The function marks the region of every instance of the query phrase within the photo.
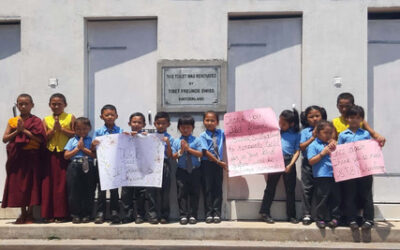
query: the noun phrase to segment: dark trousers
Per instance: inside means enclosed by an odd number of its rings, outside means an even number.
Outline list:
[[[203,182],[204,204],[206,217],[211,217],[216,216],[221,217],[222,195],[223,170],[223,168],[214,162],[207,160],[202,160],[201,162],[202,178]]]
[[[94,198],[97,180],[97,168],[93,164],[93,162],[89,161],[89,171],[86,173],[83,172],[81,162],[71,161],[68,166],[66,177],[67,177],[67,183],[68,203],[70,212],[72,217],[91,217],[93,209],[94,202]]]
[[[336,183],[333,177],[317,177],[319,178],[314,178],[315,184],[316,213],[317,220],[328,221],[335,219],[339,220],[340,216],[340,204],[341,200],[340,193],[340,188],[338,183]]]
[[[275,195],[276,187],[281,176],[283,176],[283,178],[286,194],[286,210],[288,218],[296,218],[295,199],[296,175],[296,166],[294,165],[289,173],[281,172],[268,174],[268,178],[266,188],[265,187],[262,203],[260,210],[260,214],[266,214],[270,215],[270,208]],[[289,164],[292,158],[287,158],[289,159],[285,159],[285,167]]]
[[[101,212],[103,217],[104,216],[106,215],[106,195],[107,191],[106,190],[102,191],[100,187],[100,182],[98,186],[98,190],[97,207],[96,214],[100,215]],[[119,197],[118,188],[109,190],[110,192],[110,210],[111,212],[115,211],[115,212],[119,213]]]
[[[201,170],[198,166],[198,168],[193,169],[192,173],[188,173],[185,169],[177,168],[176,174],[177,190],[178,201],[180,216],[180,218],[193,216],[193,217],[197,218],[198,207],[199,201],[199,196],[201,184]]]
[[[372,189],[373,181],[373,176],[367,176],[359,178],[350,180],[342,182],[343,190],[346,192],[343,192],[343,199],[344,213],[348,221],[348,222],[353,221],[357,219],[359,205],[361,205],[361,209],[363,209],[363,216],[365,220],[373,221],[374,217],[374,210]],[[356,204],[358,200],[360,204]]]
[[[307,159],[308,158],[303,158],[302,162],[301,171],[301,178],[303,190],[303,196],[302,203],[303,215],[306,215],[311,216],[312,210],[312,204],[314,189],[314,180],[312,171],[312,167],[309,163]]]
[[[134,217],[139,217],[137,216],[144,217],[145,215],[145,204],[146,188],[142,187],[122,187],[121,193],[122,211],[123,209],[122,218],[129,221],[132,221]],[[136,211],[133,209],[136,208]]]
[[[170,209],[169,198],[170,200],[170,188],[171,178],[170,174],[171,170],[170,167],[170,163],[168,159],[164,159],[163,172],[162,187],[160,188],[151,187],[147,188],[146,195],[147,193],[148,206],[149,216],[152,218],[158,218],[158,212],[160,212],[160,218],[169,219]]]

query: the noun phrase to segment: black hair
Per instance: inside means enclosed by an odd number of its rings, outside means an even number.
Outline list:
[[[136,113],[131,114],[129,118],[129,123],[130,123],[133,117],[137,116],[141,117],[144,125],[146,124],[145,115],[144,117],[143,113],[139,112],[134,112]]]
[[[299,116],[298,112],[294,107],[293,110],[285,110],[281,112],[280,117],[281,117],[285,120],[290,124],[293,124],[293,126],[291,126],[294,130],[295,132],[299,132],[300,128],[299,123]]]
[[[32,96],[26,93],[21,93],[23,94],[18,95],[17,100],[18,103],[18,99],[21,98],[29,98],[32,104],[33,102],[33,98],[31,97]]]
[[[324,120],[322,120],[318,122],[316,126],[316,134],[318,135],[320,131],[324,129],[324,128],[328,126],[335,130],[334,125],[333,126],[332,122]]]
[[[116,114],[117,112],[116,108],[115,106],[110,104],[107,104],[103,106],[101,110],[101,113],[102,115],[105,110],[110,110],[115,111]]]
[[[91,128],[92,128],[91,123],[89,119],[85,117],[79,117],[75,119],[74,124],[74,126],[75,128],[77,123],[81,123],[82,124],[90,127]]]
[[[219,123],[219,116],[218,115],[215,111],[210,110],[206,111],[203,115],[203,122],[207,114],[213,114],[215,117],[218,123]]]
[[[361,106],[355,105],[351,106],[346,112],[345,117],[355,116],[357,115],[361,117],[363,119],[364,119],[365,113],[364,114],[364,110]]]
[[[305,111],[301,112],[300,119],[301,123],[303,127],[309,127],[310,125],[308,124],[307,117],[309,113],[313,110],[316,110],[320,112],[322,119],[323,120],[327,120],[327,114],[325,108],[319,106],[313,105],[308,107],[307,107]]]
[[[354,97],[351,93],[347,92],[346,92],[339,94],[339,96],[337,98],[337,104],[339,104],[339,101],[342,99],[349,100],[353,106],[354,104]]]
[[[56,94],[52,94],[49,100],[49,104],[53,98],[58,98],[62,99],[65,105],[67,105],[66,97],[62,94],[60,93],[54,93]]]
[[[161,119],[163,118],[167,120],[169,123],[170,121],[170,117],[168,113],[166,112],[164,112],[160,111],[162,112],[157,112],[155,116],[154,121],[158,121],[156,120]]]
[[[183,125],[191,125],[194,129],[195,125],[195,122],[193,117],[189,115],[184,115],[179,118],[177,127],[179,131],[179,127]]]

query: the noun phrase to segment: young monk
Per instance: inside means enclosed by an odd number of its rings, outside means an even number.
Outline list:
[[[20,116],[9,119],[3,138],[3,142],[7,143],[7,155],[6,170],[7,174],[2,203],[2,208],[11,207],[21,207],[21,214],[14,223],[21,224],[33,223],[32,207],[35,205],[40,205],[41,160],[42,158],[46,135],[41,119],[31,114],[31,109],[35,106],[31,96],[27,94],[20,94],[17,99],[17,107],[20,112]]]

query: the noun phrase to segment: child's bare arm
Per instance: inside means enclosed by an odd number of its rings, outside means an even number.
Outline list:
[[[12,129],[8,123],[7,126],[3,136],[3,143],[6,143],[10,141],[17,136],[19,132],[16,130],[12,131]]]
[[[309,160],[310,165],[314,165],[320,161],[321,161],[321,159],[325,156],[330,153],[330,149],[329,146],[326,146],[321,152],[310,159]]]
[[[173,155],[171,145],[168,137],[164,137],[164,139],[163,139],[167,146],[166,150],[166,154],[169,158],[172,157],[173,157]]]
[[[202,155],[202,152],[191,148],[192,147],[188,147],[186,151],[190,154],[195,156],[198,157],[202,157],[203,153]]]
[[[315,140],[315,138],[313,135],[311,138],[304,142],[300,144],[300,150],[303,151]]]
[[[227,165],[226,163],[216,158],[212,153],[207,150],[204,150],[204,154],[211,162],[215,162],[216,163],[223,168],[226,169]]]
[[[24,129],[22,132],[30,138],[30,139],[40,143],[42,142],[42,139],[39,137],[32,134],[31,131],[27,130],[29,129]]]
[[[91,149],[85,147],[81,149],[82,152],[91,157],[94,158],[96,157],[96,153],[91,150]]]
[[[70,150],[66,150],[64,154],[64,158],[67,160],[68,160],[74,156],[79,152],[79,148],[78,147],[74,148],[75,149],[68,151]]]
[[[364,129],[368,131],[375,140],[377,140],[382,147],[385,145],[386,139],[386,138],[381,135],[373,129],[372,128],[366,120],[365,121],[364,119],[363,124]]]
[[[75,134],[73,125],[74,125],[75,120],[75,116],[72,115],[71,119],[70,128],[63,128],[62,126],[60,131],[68,137],[70,138],[74,136]]]
[[[293,156],[290,163],[286,166],[285,171],[286,173],[290,172],[291,169],[299,157],[300,153],[300,150],[297,150]]]

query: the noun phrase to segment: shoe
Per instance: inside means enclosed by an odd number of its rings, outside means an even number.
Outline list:
[[[126,224],[134,222],[133,221],[133,219],[127,218],[123,218],[121,221],[122,224]]]
[[[294,218],[294,217],[290,218],[289,217],[288,222],[295,224],[298,224],[299,223],[298,219]]]
[[[336,219],[332,219],[329,223],[328,221],[328,226],[331,228],[336,228],[338,225],[338,221]]]
[[[317,221],[316,224],[318,228],[323,229],[327,226],[326,225],[324,221]]]
[[[218,216],[214,216],[213,221],[214,219],[214,223],[220,223],[221,222],[221,218]]]
[[[183,225],[189,224],[188,223],[188,219],[186,217],[182,217],[180,220],[180,224]]]
[[[94,221],[95,224],[103,224],[104,222],[104,220],[102,216],[96,216],[95,220]]]
[[[164,218],[161,218],[160,221],[161,224],[168,224],[168,219]]]
[[[311,216],[307,215],[303,217],[302,221],[303,225],[310,225],[312,222]]]
[[[54,221],[56,223],[63,223],[67,221],[67,219],[65,218],[55,218]]]
[[[189,224],[196,224],[197,222],[196,218],[192,216],[192,217],[189,218]]]
[[[149,220],[148,220],[150,224],[158,224],[159,223],[157,218],[149,218]]]
[[[90,218],[87,216],[86,216],[82,218],[81,222],[84,223],[89,223],[90,222]]]
[[[79,217],[73,217],[72,220],[73,225],[74,224],[78,224],[82,222],[81,221]]]
[[[117,211],[113,210],[112,212],[111,210],[111,224],[120,224],[121,222],[121,218],[120,220],[119,213]]]
[[[214,222],[214,220],[212,216],[208,216],[208,218],[207,216],[205,221],[208,225],[209,224]]]
[[[354,220],[350,222],[349,225],[350,229],[354,231],[359,229],[359,227],[358,223]]]
[[[361,228],[364,230],[370,230],[373,226],[373,222],[371,221],[366,221],[362,224]]]
[[[137,216],[135,220],[135,224],[141,224],[145,221],[144,220],[141,216]]]
[[[265,222],[269,224],[273,224],[275,222],[273,218],[268,214],[263,214],[262,217],[264,221]]]

